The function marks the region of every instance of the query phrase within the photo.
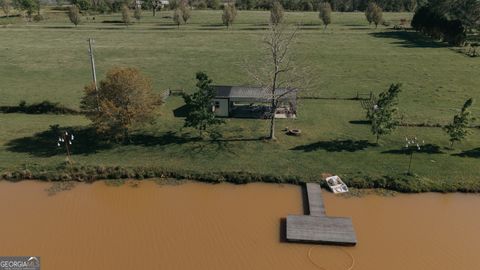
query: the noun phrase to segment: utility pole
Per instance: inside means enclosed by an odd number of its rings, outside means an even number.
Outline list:
[[[94,43],[94,39],[90,38],[88,39],[89,45],[89,52],[91,65],[93,81],[94,82],[97,100],[97,110],[101,110],[99,109],[100,103],[99,105],[98,87],[97,82],[95,65],[93,48],[92,45]]]

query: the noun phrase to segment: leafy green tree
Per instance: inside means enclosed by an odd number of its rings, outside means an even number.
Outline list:
[[[208,128],[212,126],[223,124],[224,121],[216,118],[213,108],[212,100],[215,96],[215,91],[212,85],[212,80],[203,72],[197,72],[196,74],[197,84],[196,82],[197,92],[189,95],[187,94],[183,95],[188,111],[184,125],[186,127],[191,127],[197,129],[202,137],[204,133]]]
[[[369,2],[369,3],[365,11],[365,15],[367,20],[370,26],[372,24],[373,20],[373,11],[375,8],[376,4],[373,2]]]
[[[70,5],[68,12],[68,16],[70,20],[75,26],[76,27],[79,23],[80,25],[81,20],[81,16],[79,10],[79,9],[76,5],[72,5],[71,7]]]
[[[142,14],[141,8],[138,6],[136,6],[134,12],[134,16],[137,21],[140,21]]]
[[[325,31],[327,27],[331,22],[331,16],[332,10],[331,6],[329,2],[324,2],[320,4],[319,9],[319,16],[322,21],[324,25],[324,31]]]
[[[162,4],[160,0],[146,0],[145,2],[144,0],[144,5],[148,10],[152,10],[152,15],[155,16],[156,16],[157,9],[158,11],[162,6]],[[172,0],[170,3],[172,4]]]
[[[371,16],[372,20],[375,25],[375,28],[377,28],[379,24],[383,22],[383,11],[381,7],[375,4],[374,3],[374,8],[373,8]]]
[[[270,10],[270,23],[276,25],[282,22],[283,20],[284,14],[284,10],[282,4],[277,0],[275,0],[272,5],[271,9]]]
[[[476,28],[476,29],[480,30],[480,0],[455,0],[451,6],[449,10],[449,14],[457,19],[461,21],[463,26],[470,31]]]
[[[131,20],[128,6],[127,5],[123,5],[122,8],[122,20],[124,24],[125,24],[127,28],[129,24],[130,24]]]
[[[471,122],[475,120],[471,115],[471,113],[469,110],[473,103],[473,99],[471,98],[466,101],[461,109],[460,113],[454,116],[453,120],[451,123],[444,127],[444,131],[449,135],[450,139],[451,147],[453,147],[454,143],[464,140],[469,133],[468,127]]]
[[[207,7],[211,9],[215,9],[214,10],[218,9],[220,5],[219,0],[207,0],[206,3],[207,3]]]
[[[17,0],[16,5],[18,8],[26,12],[28,19],[31,21],[34,11],[37,10],[37,2],[34,0]]]
[[[401,84],[391,84],[388,90],[379,94],[378,99],[374,102],[372,102],[372,106],[367,108],[367,118],[371,124],[371,131],[376,137],[376,142],[378,143],[380,137],[386,135],[390,134],[398,127],[399,121],[397,115],[398,96],[401,91]]]
[[[180,8],[176,8],[174,12],[173,17],[172,17],[174,22],[177,26],[178,29],[181,23],[182,24],[184,22],[183,19],[182,12]]]
[[[87,0],[73,0],[71,1],[72,5],[76,5],[79,9],[83,11],[87,11],[87,10],[91,9],[92,3],[91,1]]]
[[[89,85],[85,87],[85,94],[81,102],[81,107],[85,112],[87,118],[91,120],[98,134],[106,135],[119,141],[128,141],[131,129],[137,126],[152,122],[154,118],[154,113],[155,105],[159,104],[160,99],[153,94],[151,80],[140,73],[139,69],[133,68],[114,68],[107,73],[105,79],[99,82],[98,92],[93,84]]]
[[[12,0],[0,0],[0,6],[8,19],[10,12],[10,11],[12,7]]]
[[[224,25],[226,25],[227,29],[228,29],[230,25],[232,25],[235,19],[237,12],[234,4],[232,3],[226,3],[225,5],[224,3],[224,8],[222,16],[222,20]]]

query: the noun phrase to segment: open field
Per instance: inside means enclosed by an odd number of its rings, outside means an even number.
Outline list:
[[[288,174],[313,179],[324,171],[342,175],[397,175],[404,172],[408,165],[408,156],[400,152],[405,136],[418,136],[431,146],[423,153],[414,155],[413,172],[435,181],[459,181],[480,182],[480,129],[472,129],[472,135],[454,150],[447,150],[448,138],[440,128],[401,128],[393,135],[383,138],[380,146],[375,146],[368,125],[362,124],[364,114],[358,101],[332,100],[301,100],[298,120],[278,120],[278,132],[285,127],[302,129],[302,137],[279,136],[279,143],[266,143],[258,139],[267,133],[267,123],[262,120],[228,119],[226,125],[220,128],[224,139],[216,142],[196,140],[189,129],[182,129],[183,119],[172,112],[183,105],[179,97],[170,97],[161,109],[162,114],[155,125],[139,130],[131,145],[92,147],[90,141],[80,139],[74,147],[74,160],[80,164],[134,166],[155,166],[202,171],[243,171],[263,173]],[[245,84],[251,82],[241,65],[244,60],[253,61],[261,57],[260,42],[269,17],[268,12],[240,11],[232,30],[221,26],[221,11],[193,11],[191,22],[178,28],[171,23],[170,12],[160,12],[155,19],[146,11],[140,23],[127,27],[110,21],[119,20],[121,16],[98,16],[74,29],[63,13],[47,13],[48,20],[38,23],[27,23],[19,18],[12,19],[13,24],[0,29],[0,105],[16,105],[21,99],[31,103],[47,99],[74,108],[78,108],[83,86],[91,80],[86,38],[92,37],[96,39],[95,49],[99,79],[113,66],[135,66],[153,78],[155,90],[160,93],[167,89],[193,89],[195,71],[204,70],[219,84]],[[358,93],[380,92],[396,81],[404,84],[399,105],[407,123],[447,123],[468,96],[480,100],[480,59],[467,57],[439,44],[425,39],[413,32],[398,32],[382,27],[376,30],[368,26],[362,13],[333,13],[333,23],[324,34],[317,13],[286,13],[288,23],[302,22],[299,39],[294,48],[298,63],[310,67],[315,75],[313,87],[304,96],[352,98]],[[55,166],[63,161],[64,156],[54,151],[56,137],[50,139],[34,134],[48,130],[49,125],[58,124],[63,127],[88,126],[88,120],[81,116],[0,114],[0,170],[35,164],[42,166]],[[409,13],[385,13],[384,17],[394,25],[401,18],[411,18]],[[479,104],[472,109],[476,117],[480,116]]]

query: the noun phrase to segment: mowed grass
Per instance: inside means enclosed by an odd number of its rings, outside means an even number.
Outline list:
[[[414,155],[413,171],[421,176],[437,180],[480,181],[480,131],[474,128],[469,139],[452,150],[447,150],[448,138],[440,128],[401,128],[393,135],[383,138],[380,146],[370,145],[374,140],[367,125],[357,123],[365,117],[358,101],[322,100],[300,100],[298,120],[278,120],[279,142],[267,143],[257,139],[267,134],[267,122],[262,120],[230,119],[220,128],[224,141],[196,141],[192,130],[182,129],[183,118],[174,116],[173,110],[182,106],[181,98],[169,97],[156,124],[139,130],[131,145],[80,151],[87,146],[74,145],[74,161],[92,165],[153,166],[204,171],[241,171],[297,175],[312,178],[323,172],[345,175],[359,173],[363,175],[393,175],[406,172],[409,157],[398,152],[403,146],[405,136],[418,136],[431,146],[429,152]],[[83,86],[91,80],[86,38],[92,37],[96,39],[95,50],[98,74],[101,79],[112,66],[135,66],[151,77],[158,94],[167,89],[193,89],[195,71],[204,70],[219,84],[244,84],[252,83],[242,65],[245,61],[254,62],[262,57],[261,39],[268,22],[269,12],[240,11],[232,29],[227,30],[221,24],[221,11],[193,11],[191,21],[177,29],[169,17],[172,13],[163,11],[154,18],[147,12],[140,22],[127,27],[111,21],[119,20],[120,16],[97,16],[74,29],[64,14],[58,12],[45,14],[48,19],[40,23],[27,23],[16,17],[10,26],[0,29],[0,94],[0,105],[15,105],[22,99],[30,103],[47,99],[78,109]],[[301,95],[324,97],[353,97],[357,93],[380,92],[396,81],[404,84],[399,106],[407,121],[413,123],[447,123],[468,97],[480,98],[480,61],[460,54],[411,32],[396,32],[384,27],[369,27],[362,13],[333,13],[333,23],[324,34],[317,13],[288,13],[285,17],[290,24],[301,23],[298,41],[293,48],[297,64],[309,67],[314,77],[313,87]],[[45,145],[39,146],[34,134],[48,130],[49,125],[74,126],[87,126],[89,122],[81,116],[65,116],[10,114],[0,114],[0,169],[34,164],[53,166],[63,161],[64,156],[44,154]],[[402,18],[412,18],[409,13],[384,13],[385,18],[394,24]],[[287,137],[280,131],[285,127],[302,129],[302,137]],[[479,105],[475,105],[474,114],[480,115]],[[56,138],[52,138],[51,147],[55,147]]]

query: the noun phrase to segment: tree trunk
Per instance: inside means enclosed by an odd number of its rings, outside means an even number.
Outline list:
[[[270,127],[269,140],[276,140],[275,133],[275,116],[276,106],[274,105],[275,101],[272,101],[272,113],[270,121]]]
[[[411,165],[413,157],[413,149],[410,155],[410,159],[408,168],[408,172],[406,173],[411,174]]]
[[[376,137],[376,143],[378,146],[379,138],[380,136],[378,134]]]

